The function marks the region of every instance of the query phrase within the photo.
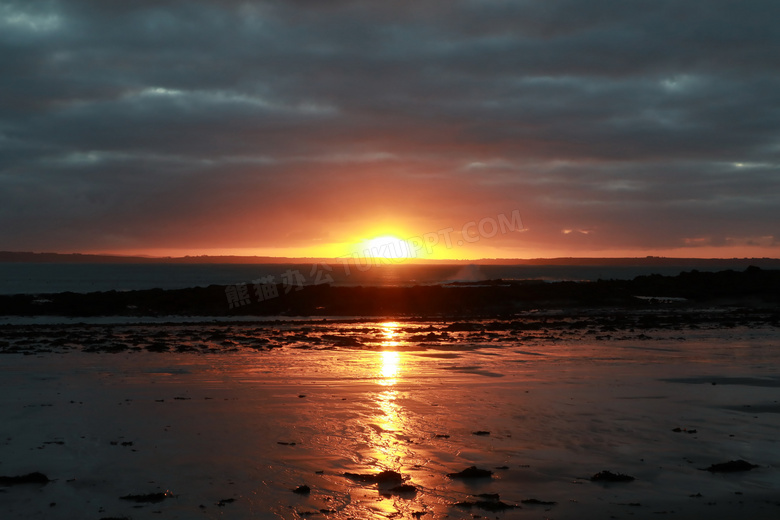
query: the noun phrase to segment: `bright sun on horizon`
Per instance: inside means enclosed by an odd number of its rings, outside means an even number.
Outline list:
[[[408,259],[414,257],[408,242],[394,235],[387,234],[366,240],[360,243],[354,252],[363,257],[391,259]]]

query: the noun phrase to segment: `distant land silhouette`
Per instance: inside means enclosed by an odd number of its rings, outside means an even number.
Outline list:
[[[273,286],[273,297],[259,298],[252,290],[246,293],[246,305],[231,308],[226,298],[232,287],[219,285],[177,290],[161,290],[111,291],[82,294],[76,293],[0,295],[0,315],[119,316],[156,316],[167,315],[218,316],[241,315],[274,316],[501,316],[532,309],[609,307],[615,309],[666,308],[673,312],[704,307],[746,308],[760,313],[769,311],[770,321],[780,321],[780,270],[765,270],[752,266],[742,271],[699,272],[694,270],[675,276],[650,275],[628,280],[602,280],[595,282],[488,281],[430,286],[395,287],[336,287],[326,284],[309,286],[287,292],[282,284]]]
[[[607,258],[589,257],[569,257],[524,259],[490,258],[465,260],[433,259],[399,259],[385,262],[401,265],[414,263],[436,265],[465,265],[474,264],[478,265],[599,266],[671,266],[720,269],[730,269],[745,268],[751,265],[767,269],[780,268],[780,259],[770,258],[684,258],[652,256],[640,257]],[[256,256],[209,255],[174,257],[156,257],[88,254],[72,253],[74,254],[0,251],[0,262],[35,263],[87,263],[110,264],[296,264],[327,263],[338,264],[346,260],[343,258],[303,258]]]

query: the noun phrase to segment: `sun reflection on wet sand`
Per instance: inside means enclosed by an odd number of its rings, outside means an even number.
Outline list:
[[[379,377],[376,382],[387,389],[375,394],[375,401],[380,411],[375,418],[375,448],[378,453],[378,462],[389,467],[397,466],[402,463],[401,456],[401,443],[398,438],[402,433],[403,428],[402,409],[397,401],[399,393],[394,387],[398,382],[398,378],[401,371],[401,353],[393,351],[383,351],[378,353],[379,357]],[[392,322],[387,328],[388,334],[395,334],[391,327],[398,325]]]
[[[400,329],[401,324],[397,322],[385,322],[381,324],[382,336],[381,347],[388,348],[396,347],[400,345],[399,339],[401,335]]]
[[[397,382],[397,378],[400,371],[400,353],[393,351],[383,351],[381,354],[381,363],[380,372],[381,378],[378,383],[385,386],[394,386]]]

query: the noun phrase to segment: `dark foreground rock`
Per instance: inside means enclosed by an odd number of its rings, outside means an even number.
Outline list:
[[[131,494],[120,497],[120,499],[138,503],[158,503],[164,501],[164,500],[173,496],[171,493],[166,491],[167,492],[162,492],[146,494]]]
[[[482,469],[472,466],[456,473],[448,473],[447,476],[454,479],[469,479],[492,478],[493,472],[489,470]]]
[[[311,493],[311,488],[307,485],[301,485],[291,491],[294,493],[303,495],[307,495]]]
[[[381,493],[384,495],[389,496],[395,495],[404,498],[410,498],[414,496],[418,491],[417,487],[411,484],[401,484],[382,491]]]
[[[51,482],[44,473],[34,472],[25,475],[15,476],[0,476],[0,486],[10,486],[28,484],[37,484],[44,485]]]
[[[749,471],[760,466],[752,464],[744,460],[733,460],[723,463],[713,464],[704,470],[715,473],[718,472],[722,473],[737,472]]]
[[[344,476],[356,481],[366,483],[374,483],[386,485],[401,484],[404,480],[403,476],[399,473],[394,471],[387,470],[376,474],[362,474],[346,472],[345,471]]]
[[[457,507],[465,509],[475,508],[491,512],[499,512],[511,509],[520,508],[520,506],[506,503],[501,501],[498,494],[482,494],[480,495],[476,495],[479,499],[475,501],[463,501],[453,504]]]
[[[520,500],[522,504],[531,505],[550,506],[555,505],[558,503],[554,501],[545,501],[533,498],[529,499]]]
[[[595,474],[590,479],[591,481],[598,482],[630,482],[635,480],[635,477],[620,473],[614,473],[610,471],[605,470]]]

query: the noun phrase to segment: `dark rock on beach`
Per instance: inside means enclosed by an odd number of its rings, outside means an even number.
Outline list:
[[[760,466],[752,464],[744,460],[734,460],[723,463],[713,464],[704,470],[715,473],[716,472],[726,473],[731,472],[739,472],[748,471]]]
[[[409,484],[402,484],[393,487],[382,492],[382,494],[387,495],[397,495],[403,497],[411,497],[415,495],[418,491],[417,487],[413,485]]]
[[[635,477],[620,473],[613,473],[610,471],[605,470],[595,474],[590,479],[591,481],[598,482],[630,482],[635,480]]]
[[[459,472],[455,473],[449,473],[446,475],[450,478],[459,479],[468,479],[491,478],[493,474],[493,471],[478,468],[474,466],[471,466]]]
[[[534,505],[550,506],[558,504],[554,501],[544,501],[533,498],[529,499],[521,500],[521,504]]]
[[[344,476],[353,480],[366,483],[373,483],[389,485],[402,483],[404,479],[400,473],[391,470],[387,470],[376,474],[362,474],[346,472],[345,471]]]
[[[307,495],[311,493],[311,488],[307,485],[301,485],[291,491],[294,493],[303,495]]]
[[[15,476],[0,476],[0,486],[8,486],[28,484],[39,484],[44,485],[51,482],[44,473],[34,472],[25,475]]]
[[[164,500],[173,496],[171,493],[166,491],[167,492],[163,492],[144,494],[133,494],[127,495],[120,497],[120,499],[134,502],[139,503],[158,503],[164,501]]]
[[[467,509],[476,508],[491,512],[499,512],[511,509],[519,508],[520,506],[505,503],[499,500],[478,500],[476,501],[464,501],[453,504],[457,507]]]

